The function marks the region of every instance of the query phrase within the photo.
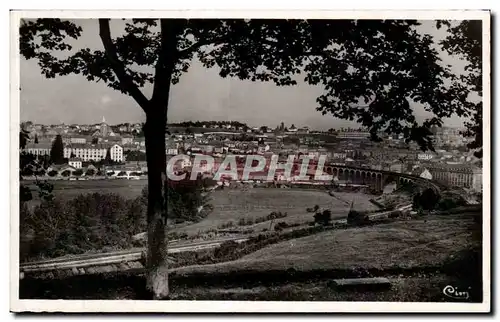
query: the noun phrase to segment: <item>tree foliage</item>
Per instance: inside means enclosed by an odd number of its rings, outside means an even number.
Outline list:
[[[323,225],[328,225],[330,224],[332,219],[331,215],[331,211],[327,209],[324,210],[319,212],[317,212],[315,213],[314,218],[315,223],[317,223]]]
[[[204,191],[208,182],[199,178],[196,180],[189,180],[188,176],[186,179],[179,181],[168,181],[166,189],[169,215],[169,218],[173,219],[177,222],[190,221],[197,221],[207,215],[214,208],[210,203],[210,198]],[[142,192],[142,200],[146,203],[148,196],[148,190],[146,186]]]
[[[427,188],[421,193],[416,193],[413,198],[413,205],[412,205],[414,209],[421,209],[427,211],[434,210],[438,204],[441,198],[441,197],[435,190],[431,188]]]
[[[320,86],[325,90],[317,100],[319,111],[339,118],[358,121],[369,129],[375,140],[379,133],[403,134],[407,140],[416,141],[424,148],[429,148],[431,144],[429,128],[433,125],[442,125],[441,119],[456,114],[463,116],[469,112],[461,103],[461,89],[455,83],[455,76],[441,62],[431,36],[418,33],[415,28],[420,23],[410,20],[241,20],[193,19],[189,20],[169,20],[169,26],[176,34],[175,62],[171,80],[175,85],[183,72],[187,71],[194,56],[206,67],[218,67],[220,76],[257,81],[272,81],[280,86],[297,84],[300,75],[306,83]],[[154,67],[160,54],[161,34],[157,20],[135,19],[124,23],[125,33],[113,39],[109,38],[109,20],[102,20],[100,26],[105,50],[82,49],[74,50],[66,38],[80,38],[83,29],[73,22],[56,19],[38,19],[34,21],[23,21],[20,32],[21,54],[28,59],[37,59],[44,75],[50,78],[61,75],[81,74],[90,81],[104,82],[110,87],[130,95],[143,107],[148,105],[148,100],[139,89],[155,80],[155,71],[144,67]],[[411,106],[413,102],[421,104],[433,115],[422,124],[417,123]],[[54,55],[58,51],[65,52],[64,58]],[[117,73],[117,67],[123,67],[123,73]],[[454,86],[444,85],[451,80]]]
[[[142,232],[146,228],[144,215],[146,208],[139,198],[126,200],[117,195],[93,193],[79,196],[66,202],[55,199],[42,199],[42,203],[31,210],[23,206],[21,208],[20,228],[21,234],[21,260],[31,259],[39,257],[53,257],[71,254],[77,254],[93,250],[101,250],[105,247],[116,248],[130,247],[132,235]]]
[[[63,164],[64,162],[64,146],[61,135],[57,135],[54,140],[50,151],[50,158],[52,163],[57,164]]]
[[[26,146],[29,140],[29,132],[28,132],[23,129],[20,130],[19,139],[20,145],[20,149],[25,149]]]
[[[467,63],[464,67],[465,74],[461,75],[460,79],[465,85],[464,89],[465,93],[474,92],[482,99],[482,79],[483,74],[482,69],[482,20],[466,20],[453,24],[448,21],[438,21],[438,27],[444,25],[448,27],[448,36],[441,42],[442,48],[450,54],[459,56],[467,60]],[[482,100],[475,102],[470,101],[467,96],[462,96],[463,103],[467,108],[473,112],[471,120],[466,123],[467,130],[464,134],[474,139],[467,147],[477,150],[475,155],[482,158],[482,111],[483,107]]]

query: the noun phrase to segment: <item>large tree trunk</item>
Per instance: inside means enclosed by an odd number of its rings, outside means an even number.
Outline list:
[[[165,298],[169,295],[167,252],[167,218],[166,203],[164,189],[167,180],[166,169],[166,154],[165,141],[166,115],[162,107],[157,107],[151,111],[147,116],[146,123],[144,127],[148,173],[148,183],[147,236],[148,240],[147,261],[147,289],[151,291],[155,299]]]
[[[169,293],[168,277],[167,246],[167,199],[166,186],[167,182],[166,165],[166,154],[165,139],[169,98],[172,75],[177,59],[177,36],[183,28],[184,21],[161,19],[161,47],[155,70],[155,78],[152,98],[146,111],[146,122],[144,130],[145,135],[148,172],[148,208],[147,221],[148,225],[147,280],[147,289],[153,293],[154,300],[168,297]]]
[[[127,73],[124,64],[117,54],[110,34],[109,19],[99,19],[100,35],[109,61],[124,90],[139,104],[146,114],[146,122],[144,128],[148,174],[148,199],[147,220],[148,230],[147,234],[148,242],[147,258],[146,263],[148,273],[147,280],[147,289],[151,291],[155,299],[165,298],[169,295],[167,252],[167,205],[165,189],[167,177],[166,170],[166,155],[165,138],[170,87],[173,73],[178,57],[177,43],[178,38],[186,24],[186,20],[166,19],[160,19],[161,31],[161,44],[155,68],[155,78],[152,98],[148,100],[135,84],[133,80]]]

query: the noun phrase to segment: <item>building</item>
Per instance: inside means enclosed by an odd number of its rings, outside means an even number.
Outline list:
[[[347,153],[345,152],[333,152],[332,154],[332,158],[335,159],[343,159],[347,158]]]
[[[107,149],[106,145],[96,144],[95,145],[89,144],[72,144],[74,145],[69,145],[64,148],[64,158],[70,159],[71,158],[79,158],[85,162],[90,161],[98,161],[102,160],[106,157]]]
[[[426,161],[430,160],[434,158],[434,154],[426,152],[422,152],[424,153],[418,153],[417,155],[417,159],[421,161]]]
[[[166,154],[169,155],[173,155],[171,156],[179,154],[179,152],[177,148],[173,148],[167,147],[166,150]]]
[[[31,154],[37,156],[41,156],[50,155],[51,145],[50,143],[37,143],[39,144],[32,143],[28,143],[25,148],[24,151],[29,154]]]
[[[87,137],[82,135],[71,135],[67,143],[72,144],[86,144],[87,142]]]
[[[348,140],[352,139],[354,140],[365,139],[369,139],[370,137],[370,133],[365,131],[342,131],[337,133],[337,138],[340,139]]]
[[[134,140],[133,136],[129,134],[123,134],[121,137],[121,144],[124,145],[128,144],[132,144]]]
[[[120,145],[116,144],[114,144],[114,145],[110,147],[111,160],[115,161],[116,162],[123,162],[124,158],[123,157],[123,149]]]
[[[482,169],[472,164],[465,164],[448,163],[444,164],[437,164],[427,167],[434,180],[450,186],[472,189],[479,192],[482,191]]]
[[[79,158],[70,158],[68,164],[70,166],[76,169],[81,169],[82,167],[82,160]]]
[[[420,176],[420,177],[425,179],[432,180],[432,175],[429,170],[425,169],[424,170],[419,176]]]
[[[101,136],[106,137],[110,134],[110,130],[109,126],[106,122],[104,116],[103,117],[100,127],[100,132]]]
[[[403,163],[401,162],[394,162],[390,164],[388,170],[392,172],[402,173],[403,171]]]

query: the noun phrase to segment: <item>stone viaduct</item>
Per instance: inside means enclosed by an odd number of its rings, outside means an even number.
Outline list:
[[[325,173],[338,178],[338,180],[353,184],[360,184],[369,185],[377,191],[382,191],[386,185],[395,182],[398,188],[405,184],[412,182],[422,185],[428,186],[440,191],[444,186],[438,183],[418,176],[409,174],[366,168],[348,166],[338,165],[325,165],[324,170]]]

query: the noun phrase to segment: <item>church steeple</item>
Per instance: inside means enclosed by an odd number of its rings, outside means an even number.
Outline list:
[[[106,123],[105,118],[103,115],[102,119],[102,123]]]

